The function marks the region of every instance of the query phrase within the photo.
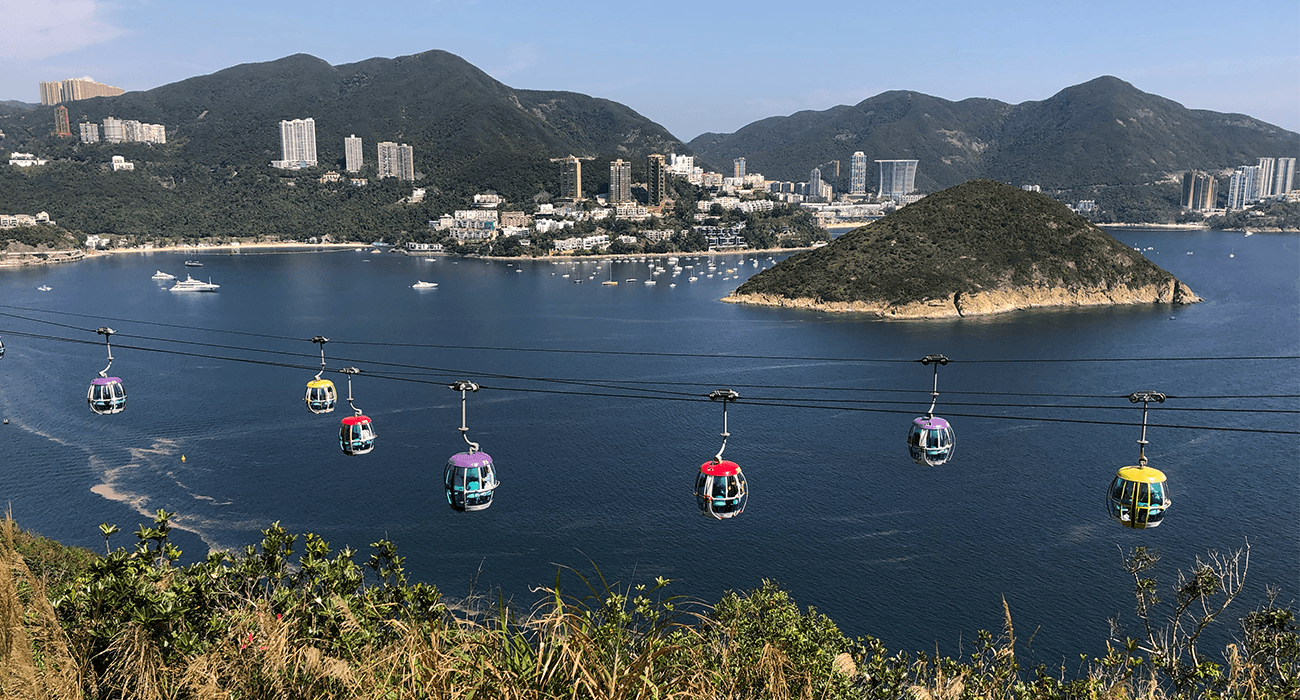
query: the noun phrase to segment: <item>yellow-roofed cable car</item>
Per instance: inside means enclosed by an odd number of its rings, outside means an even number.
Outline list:
[[[1137,466],[1126,466],[1119,469],[1106,494],[1108,516],[1126,527],[1136,529],[1155,528],[1161,523],[1172,503],[1166,483],[1165,473],[1149,466],[1145,455],[1147,418],[1149,402],[1164,403],[1166,395],[1151,391],[1140,391],[1130,395],[1129,400],[1134,403],[1143,402],[1143,418],[1141,438],[1139,442],[1139,457]]]
[[[331,381],[320,378],[326,366],[323,348],[328,339],[323,336],[316,336],[311,341],[320,345],[321,363],[321,371],[306,385],[305,401],[308,408],[312,413],[319,414],[328,413],[334,410],[337,399],[337,394],[335,386]]]

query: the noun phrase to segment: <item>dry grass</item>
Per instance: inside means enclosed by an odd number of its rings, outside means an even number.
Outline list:
[[[67,637],[60,626],[46,594],[45,582],[34,576],[15,547],[15,537],[18,530],[9,512],[0,523],[0,695],[18,700],[72,700],[80,697],[81,678],[80,667],[69,648]]]

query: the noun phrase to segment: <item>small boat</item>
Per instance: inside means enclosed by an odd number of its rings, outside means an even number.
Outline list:
[[[175,276],[161,271],[159,270],[153,275],[151,279],[158,280],[170,280],[175,279]]]
[[[411,285],[411,288],[416,289],[430,289],[438,287],[437,283],[427,282],[421,281],[417,281],[415,284]]]
[[[652,279],[649,279],[644,281],[645,286],[646,285],[655,285],[656,281]]]
[[[175,292],[182,291],[205,292],[215,292],[221,285],[212,284],[210,280],[207,283],[200,280],[196,280],[187,274],[186,280],[176,282],[169,290]]]
[[[188,260],[183,263],[187,267],[201,267],[204,265],[200,262],[195,260]]]
[[[52,287],[46,285],[42,285],[42,286],[37,287],[38,290],[43,292],[47,292],[52,290]]]

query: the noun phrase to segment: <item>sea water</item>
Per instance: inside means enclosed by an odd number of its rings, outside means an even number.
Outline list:
[[[969,652],[977,629],[1001,630],[1005,599],[1025,658],[1074,667],[1078,653],[1102,654],[1113,617],[1133,627],[1131,584],[1120,563],[1123,553],[1140,544],[1159,548],[1162,584],[1211,550],[1251,549],[1249,584],[1231,620],[1264,601],[1267,584],[1293,602],[1300,577],[1300,486],[1296,435],[1151,427],[1146,455],[1168,478],[1174,506],[1159,529],[1131,532],[1105,519],[1103,492],[1118,467],[1136,463],[1142,410],[1124,397],[1137,390],[1164,391],[1171,399],[1151,408],[1151,424],[1298,430],[1300,376],[1295,361],[1211,359],[1300,355],[1297,235],[1123,230],[1114,234],[1184,281],[1207,301],[1196,305],[1034,311],[943,321],[887,322],[864,316],[724,304],[718,300],[770,262],[765,255],[679,256],[694,269],[652,278],[651,262],[430,260],[368,250],[280,254],[107,254],[72,265],[0,271],[0,333],[9,351],[0,362],[1,497],[22,526],[71,544],[102,549],[99,522],[121,525],[114,546],[131,546],[130,532],[159,508],[177,512],[175,540],[190,561],[210,550],[254,544],[272,522],[362,550],[381,538],[395,540],[413,578],[437,584],[450,597],[497,591],[527,607],[564,566],[626,585],[670,577],[672,591],[706,602],[772,579],[855,635],[876,635],[894,649]],[[495,459],[501,484],[490,510],[465,515],[449,510],[440,486],[445,460],[463,449],[460,394],[446,387],[460,378],[482,385],[466,399],[467,435]],[[728,407],[725,457],[741,464],[752,492],[744,515],[722,523],[700,517],[691,492],[695,472],[721,448],[722,406],[703,398],[714,388],[734,388],[743,398]],[[338,447],[338,420],[351,412],[344,400],[332,415],[311,415],[303,404],[304,385],[320,370],[316,335],[325,335],[326,377],[347,393],[344,365],[360,368],[351,392],[380,435],[373,454],[348,458]],[[937,415],[950,417],[958,437],[955,459],[939,468],[913,465],[905,448],[906,427],[929,407],[933,370],[914,361],[932,352],[953,359],[939,371]],[[86,387],[107,362],[100,326],[114,328],[112,376],[122,376],[130,399],[121,415],[93,416],[84,402]],[[150,277],[157,269],[219,283],[217,293],[174,293]],[[1273,399],[1194,399],[1185,397],[1266,395]],[[566,573],[561,584],[580,594],[583,584]],[[412,290],[417,279],[439,283],[435,290]],[[1219,625],[1218,643],[1234,631],[1230,620]]]

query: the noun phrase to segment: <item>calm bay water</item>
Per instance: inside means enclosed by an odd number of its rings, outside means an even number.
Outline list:
[[[0,315],[7,355],[0,362],[3,462],[0,495],[21,525],[71,544],[100,548],[99,522],[120,524],[117,546],[157,507],[179,512],[177,542],[191,559],[213,548],[241,548],[272,522],[362,550],[381,537],[396,541],[414,576],[457,596],[498,588],[524,604],[565,565],[631,584],[669,576],[676,591],[707,601],[771,578],[837,621],[849,635],[878,635],[892,648],[958,653],[978,629],[999,629],[1006,599],[1026,654],[1049,663],[1103,651],[1111,616],[1132,622],[1131,586],[1120,566],[1121,551],[1144,543],[1160,548],[1163,581],[1207,551],[1251,546],[1250,584],[1232,618],[1261,603],[1268,583],[1294,601],[1300,581],[1300,494],[1296,436],[1163,428],[1150,429],[1148,457],[1169,476],[1174,507],[1160,529],[1132,533],[1105,520],[1101,494],[1117,468],[1135,462],[1141,413],[1121,396],[1145,388],[1180,396],[1300,394],[1300,375],[1294,361],[970,362],[985,361],[1300,355],[1300,240],[1294,235],[1121,231],[1115,235],[1182,279],[1208,302],[1193,306],[1031,312],[939,322],[879,322],[870,318],[728,305],[716,301],[759,269],[748,256],[714,256],[720,272],[735,267],[741,279],[705,278],[696,259],[696,283],[664,274],[648,287],[648,263],[491,262],[348,252],[202,256],[201,276],[223,286],[217,294],[177,294],[148,278],[157,268],[184,277],[183,254],[116,255],[61,267],[0,271],[0,312],[71,325],[76,330]],[[337,447],[337,425],[347,408],[318,417],[303,408],[302,390],[315,371],[230,361],[247,358],[309,366],[319,361],[311,336],[326,335],[328,367],[360,366],[352,393],[380,433],[373,454],[347,458]],[[723,418],[718,404],[638,398],[700,396],[717,387],[735,388],[745,398],[730,408],[727,457],[741,463],[753,493],[744,516],[721,524],[698,516],[691,493],[694,472],[718,450]],[[444,384],[463,377],[485,386],[468,400],[469,435],[496,460],[502,484],[489,511],[458,515],[445,506],[439,480],[447,456],[461,450],[459,396]],[[950,464],[926,469],[910,463],[903,440],[911,417],[926,409],[932,370],[915,363],[856,362],[853,358],[915,359],[939,351],[955,361],[940,370],[938,415],[1049,417],[1128,422],[1123,426],[952,416],[959,447]],[[1171,400],[1152,409],[1151,423],[1298,429],[1296,413],[1188,412],[1186,407],[1296,410],[1298,400]],[[84,405],[85,387],[106,362],[97,326],[116,328],[113,374],[125,379],[128,409],[117,416],[93,416]],[[880,411],[799,409],[808,399],[903,402],[841,404]],[[632,351],[632,356],[481,348]],[[1114,398],[1001,397],[993,393],[1103,395]],[[300,338],[292,341],[191,330],[191,327]],[[83,340],[87,345],[16,336],[14,331]],[[437,290],[411,290],[416,279],[438,282]],[[126,347],[159,348],[198,356],[147,352]]]

